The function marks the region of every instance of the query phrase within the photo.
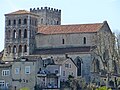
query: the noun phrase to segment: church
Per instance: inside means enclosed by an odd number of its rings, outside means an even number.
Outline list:
[[[4,61],[11,64],[12,65],[11,70],[14,69],[13,67],[18,65],[14,63],[19,61],[18,60],[29,62],[29,61],[33,60],[33,62],[39,57],[38,63],[39,61],[49,59],[54,61],[50,61],[51,63],[59,61],[60,62],[66,59],[66,62],[70,62],[67,64],[65,64],[65,66],[71,68],[72,65],[74,67],[73,71],[75,71],[76,70],[75,74],[72,72],[73,75],[84,78],[86,83],[89,83],[96,80],[97,84],[100,84],[98,77],[101,71],[102,74],[102,70],[106,69],[104,61],[105,63],[108,58],[109,54],[110,56],[109,49],[113,47],[111,46],[110,45],[112,36],[113,36],[112,32],[106,20],[100,23],[78,24],[65,25],[61,25],[61,10],[48,7],[42,7],[40,8],[30,8],[30,11],[22,10],[20,10],[6,14],[5,15],[5,40],[4,53],[2,59]],[[113,69],[112,65],[110,60],[106,63],[109,63],[109,70],[112,71]],[[42,69],[43,68],[38,65],[37,64],[38,68]],[[65,71],[60,72],[65,75]],[[62,78],[63,81],[67,78]],[[42,65],[46,67],[47,64]],[[100,58],[102,56],[103,60]],[[10,80],[12,81],[10,82],[14,81],[16,80]],[[62,62],[61,65],[64,65]],[[105,55],[101,55],[101,53],[103,54]],[[27,67],[28,69],[31,67]],[[92,76],[93,74],[94,78]],[[22,60],[25,59],[27,60]],[[68,64],[71,63],[70,65]],[[17,87],[16,85],[15,88]]]

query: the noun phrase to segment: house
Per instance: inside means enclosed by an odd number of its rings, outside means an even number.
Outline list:
[[[16,60],[12,62],[12,70],[11,68],[12,72],[11,70],[12,76],[12,90],[18,90],[23,87],[27,87],[31,90],[34,90],[35,84],[36,86],[37,73],[41,67],[42,66],[40,60],[41,62],[40,58],[41,60],[40,56],[29,56],[25,57],[17,59]]]
[[[46,65],[47,66],[43,69],[39,70],[38,74],[37,75],[38,79],[37,77],[37,85],[41,87],[42,88],[60,88],[60,82],[63,82],[68,80],[69,75],[74,76],[72,77],[77,78],[77,67],[73,60],[71,58],[67,58],[63,57],[61,58],[57,58],[53,59],[54,61],[54,63]]]
[[[12,77],[11,79],[12,75],[12,71],[11,73],[12,69],[12,65],[9,63],[1,62],[0,65],[0,89],[5,90],[3,89],[7,90],[11,88],[12,86]]]
[[[60,72],[61,68],[60,70],[61,66],[59,65],[47,65],[46,68],[38,72],[37,77],[37,86],[38,84],[40,88],[60,88],[60,82],[61,70]]]

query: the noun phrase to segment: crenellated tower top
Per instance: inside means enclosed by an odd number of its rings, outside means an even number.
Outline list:
[[[42,7],[40,8],[36,8],[38,9],[34,8],[32,8],[34,9],[30,8],[30,12],[34,13],[38,15],[39,15],[38,24],[41,25],[61,25],[61,10],[53,8],[47,7]]]

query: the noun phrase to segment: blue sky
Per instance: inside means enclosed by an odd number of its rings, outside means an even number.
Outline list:
[[[31,8],[44,7],[46,7],[45,6],[54,8],[61,9],[62,13],[62,24],[76,24],[87,23],[91,23],[104,22],[102,21],[107,20],[110,27],[112,31],[117,32],[119,31],[120,33],[120,9],[119,11],[120,5],[120,0],[1,0],[0,3],[0,9],[1,7],[0,14],[0,51],[3,50],[4,46],[4,38],[5,24],[4,26],[5,19],[4,14],[5,14],[18,10],[24,10],[22,9],[29,10]]]

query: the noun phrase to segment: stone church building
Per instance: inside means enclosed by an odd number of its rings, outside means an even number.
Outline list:
[[[5,14],[5,44],[4,51],[3,60],[7,62],[15,61],[17,58],[29,56],[34,56],[38,55],[42,58],[52,58],[54,59],[64,57],[70,57],[74,61],[77,66],[78,70],[77,75],[82,77],[86,79],[84,80],[89,83],[91,80],[91,72],[99,73],[98,72],[97,64],[93,64],[96,59],[96,57],[99,61],[99,57],[94,53],[97,52],[97,47],[100,49],[98,46],[101,46],[103,53],[105,48],[107,51],[109,48],[109,43],[110,43],[108,39],[112,36],[112,33],[107,21],[105,21],[101,23],[79,24],[65,25],[61,25],[61,10],[51,8],[47,7],[40,7],[42,8],[32,9],[31,7],[30,11],[23,10],[19,10],[11,13]],[[100,64],[99,69],[103,69],[103,66],[101,61],[99,62]],[[102,39],[99,38],[99,35],[101,35]],[[109,69],[112,70],[112,68]],[[103,43],[104,40],[104,45]]]

